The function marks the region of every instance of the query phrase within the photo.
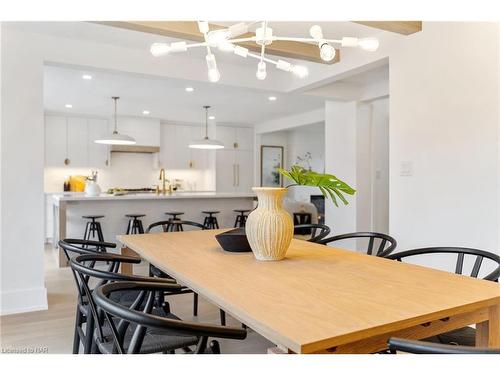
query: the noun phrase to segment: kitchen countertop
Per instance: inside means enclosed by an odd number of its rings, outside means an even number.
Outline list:
[[[120,195],[107,194],[103,193],[98,196],[86,196],[85,193],[75,193],[69,192],[67,193],[63,193],[53,194],[53,198],[55,202],[68,201],[66,202],[75,201],[107,201],[130,200],[154,200],[177,199],[213,199],[220,198],[218,199],[229,198],[252,198],[256,195],[252,193],[240,193],[204,192],[175,192],[171,194],[162,194],[158,195],[155,193],[132,193]]]

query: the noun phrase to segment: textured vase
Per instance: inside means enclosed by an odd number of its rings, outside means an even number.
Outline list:
[[[279,188],[254,187],[252,190],[257,194],[258,202],[258,207],[253,211],[249,215],[246,222],[246,234],[251,248],[256,259],[263,261],[280,260],[284,258],[289,247],[293,234],[293,220],[289,213],[283,209],[282,202],[287,189]]]

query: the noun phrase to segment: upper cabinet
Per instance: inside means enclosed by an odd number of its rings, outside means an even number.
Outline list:
[[[136,146],[151,146],[160,147],[160,121],[156,119],[129,117],[118,117],[118,132],[132,137],[137,141]]]
[[[108,164],[109,151],[107,146],[103,145],[95,144],[94,140],[108,133],[108,120],[77,117],[68,117],[60,115],[45,115],[45,166],[61,166],[102,168]]]
[[[203,128],[198,126],[162,124],[160,133],[161,143],[159,158],[159,166],[166,169],[184,169],[201,170],[209,168],[209,158],[210,150],[194,149],[188,148],[191,141],[204,138]]]
[[[249,150],[253,150],[254,146],[254,132],[253,128],[241,127],[217,126],[216,129],[216,138],[223,143],[226,149],[234,149]]]

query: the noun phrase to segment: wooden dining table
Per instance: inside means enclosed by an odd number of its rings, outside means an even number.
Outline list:
[[[177,232],[117,236],[123,245],[122,254],[140,256],[222,309],[276,345],[268,351],[274,353],[371,353],[385,349],[389,337],[420,339],[476,323],[476,346],[500,347],[500,287],[498,283],[472,278],[412,264],[400,262],[294,239],[283,261],[257,261],[251,252],[235,253],[223,251],[214,236],[226,230],[213,230]],[[124,268],[121,272],[130,273],[131,268]]]

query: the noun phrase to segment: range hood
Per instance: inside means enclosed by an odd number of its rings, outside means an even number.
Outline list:
[[[160,151],[160,147],[156,146],[152,146],[130,145],[111,145],[110,148],[110,152],[134,153],[157,153]]]

